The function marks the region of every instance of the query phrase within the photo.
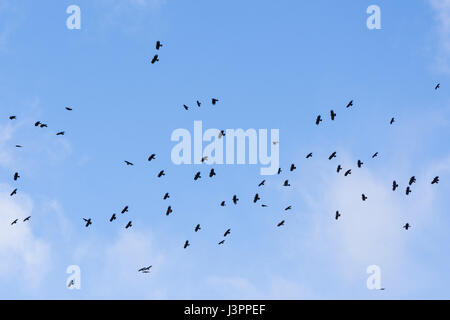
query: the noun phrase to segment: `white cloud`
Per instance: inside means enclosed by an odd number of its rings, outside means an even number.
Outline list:
[[[440,66],[442,72],[450,72],[450,67],[449,63],[450,59],[450,0],[430,0],[430,4],[436,13],[436,17],[438,24],[438,30],[440,41],[440,51],[437,57],[439,68]]]

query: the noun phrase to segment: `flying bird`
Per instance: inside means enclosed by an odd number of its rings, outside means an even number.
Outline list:
[[[391,125],[395,122],[395,118],[392,118],[390,121],[390,125]]]
[[[196,102],[198,107],[201,107],[201,102],[197,100]]]
[[[132,221],[129,221],[125,228],[127,229],[131,227],[132,227]]]
[[[83,218],[83,219],[86,223],[85,227],[89,227],[92,223],[91,219],[90,218],[88,219]]]
[[[337,173],[341,173],[340,172],[342,169],[341,165],[338,165],[337,170],[336,169]]]
[[[34,125],[37,127],[41,124],[40,120],[39,122],[38,120]]]
[[[297,169],[295,166],[295,164],[291,164],[290,170],[291,172],[295,170],[296,169]]]
[[[432,180],[431,184],[438,184],[439,182],[439,176],[437,176]]]
[[[9,119],[11,120],[15,120],[16,118],[16,116],[10,116]]]
[[[115,220],[116,220],[116,214],[113,214],[110,219],[109,221],[112,222]]]
[[[407,223],[402,227],[406,230],[407,230],[411,227],[409,223]]]
[[[257,186],[260,187],[262,186],[265,185],[266,180],[264,180]]]
[[[223,240],[219,242],[218,245],[223,245],[225,242],[225,240]]]
[[[64,133],[66,132],[63,131],[59,132],[56,134],[58,136],[62,136],[66,134]]]
[[[157,177],[160,178],[163,176],[165,176],[165,173],[163,169],[162,171],[160,171]]]
[[[362,200],[365,201],[369,198],[364,194],[362,194]]]
[[[156,50],[159,50],[162,46],[163,48],[163,44],[158,40],[156,43]]]
[[[344,175],[346,177],[349,175],[351,175],[352,171],[351,169],[350,169],[346,171]]]
[[[14,175],[13,179],[15,180],[13,181],[18,181],[16,180],[21,177],[20,176],[17,171]]]
[[[222,201],[221,204],[222,207],[225,207],[226,206],[225,201]]]
[[[292,206],[287,206],[289,207],[285,208],[285,211],[288,211],[292,209]]]
[[[215,98],[211,98],[213,99],[211,100],[213,105],[214,105],[218,104],[216,103],[219,102],[219,100]]]
[[[225,131],[224,130],[220,130],[219,136],[218,137],[219,139],[226,135]]]
[[[133,166],[135,165],[131,162],[124,160],[126,161],[124,161],[127,166]]]
[[[435,90],[439,89],[440,87],[440,83],[439,83],[435,86]]]
[[[159,61],[158,55],[156,54],[151,61],[152,64],[154,64],[154,63]]]
[[[373,154],[372,157],[373,158],[377,157],[379,153],[377,152]]]
[[[208,156],[204,156],[203,158],[202,156],[201,163],[203,163],[208,160]]]
[[[195,232],[199,232],[197,231],[201,230],[200,224],[198,224],[195,229]]]
[[[231,229],[229,229],[224,233],[224,237],[227,237],[230,233],[231,235]]]
[[[336,158],[337,152],[333,152],[329,157],[328,159],[331,160],[334,158]]]
[[[212,178],[214,176],[216,176],[215,170],[213,169],[212,168],[209,174],[209,177]]]
[[[398,187],[399,186],[395,180],[393,181],[392,190],[395,191]]]
[[[411,186],[412,184],[416,182],[416,180],[415,176],[412,176],[409,181],[409,185]]]
[[[185,110],[188,110],[190,108],[188,106],[184,104],[183,106]]]
[[[10,224],[12,225],[17,224],[18,220],[17,218],[16,220],[15,220]]]
[[[347,104],[346,108],[348,108],[352,106],[353,106],[353,100],[352,100]]]
[[[73,109],[69,107],[65,107],[66,110],[70,111],[74,110]]]
[[[234,195],[232,201],[233,199],[233,203],[236,205],[239,200],[236,195]]]
[[[407,186],[406,191],[406,195],[408,195],[412,192],[409,186]]]
[[[16,145],[16,148],[22,148],[22,146],[20,145]]]
[[[154,154],[150,155],[150,157],[148,159],[148,161],[152,161],[152,160],[156,159],[156,154]]]
[[[194,181],[197,181],[200,177],[201,179],[201,172],[199,172],[201,171],[197,172],[194,178]]]
[[[13,196],[17,194],[17,190],[19,190],[17,188],[15,189],[11,192],[10,196]]]
[[[282,171],[281,167],[280,169],[279,167],[278,172],[277,174],[280,175]]]
[[[320,114],[318,117],[317,115],[316,122],[315,121],[316,125],[317,125],[321,124],[319,123],[322,122],[322,119]]]
[[[173,211],[171,206],[169,206],[166,212],[166,216],[169,216]]]
[[[289,184],[289,180],[285,180],[284,184],[282,185],[286,187],[292,186]]]
[[[334,121],[337,115],[332,109],[330,112],[331,120]]]
[[[26,217],[23,221],[24,222],[30,221],[31,217],[32,216],[30,216]]]
[[[360,168],[361,168],[364,163],[360,160],[358,160],[357,164],[359,169]]]
[[[337,212],[336,210],[335,219],[336,220],[338,220],[341,215],[338,210]]]
[[[260,200],[259,194],[257,193],[254,197],[253,203],[254,202],[255,203],[259,200]]]
[[[312,157],[313,155],[313,153],[309,153],[306,157],[306,159],[308,159]]]
[[[187,239],[184,245],[184,249],[186,249],[189,245],[190,247],[190,244],[188,240]]]
[[[40,128],[45,128],[49,126],[46,124],[40,124]]]
[[[169,193],[166,193],[163,198],[163,200],[167,200],[169,197],[170,199],[170,197]]]
[[[278,227],[284,226],[285,222],[285,220],[282,220],[281,222],[277,224],[277,228]]]
[[[149,271],[152,267],[151,265],[147,267],[144,267],[138,270],[138,272],[144,272],[144,273]]]
[[[121,214],[123,214],[127,212],[128,212],[129,207],[127,206],[125,206],[121,212]]]

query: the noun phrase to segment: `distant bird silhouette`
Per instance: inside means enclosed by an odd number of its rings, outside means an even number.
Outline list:
[[[65,107],[66,110],[68,111],[72,111],[73,109],[69,107]]]
[[[163,48],[163,44],[161,44],[161,42],[158,40],[156,43],[156,50],[159,50],[162,46]]]
[[[292,206],[289,206],[285,208],[285,211],[288,211],[292,209]]]
[[[15,189],[11,192],[10,196],[13,196],[17,194],[17,190],[19,190],[17,188]]]
[[[23,221],[24,222],[30,221],[31,217],[32,216],[30,216],[26,217]]]
[[[336,220],[338,220],[341,215],[338,210],[337,212],[336,210],[335,219]]]
[[[132,228],[132,221],[129,221],[125,228],[126,229],[130,228],[131,226]]]
[[[16,116],[10,116],[9,119],[11,120],[15,120],[16,118]]]
[[[66,132],[63,131],[59,132],[56,134],[58,136],[62,136],[66,134],[64,133]]]
[[[264,186],[266,181],[267,180],[263,180],[258,186],[259,187]]]
[[[147,267],[144,267],[138,270],[138,272],[140,272],[147,273],[152,267],[151,265]]]
[[[285,220],[282,220],[281,222],[277,224],[277,228],[278,227],[284,226],[285,222]]]
[[[11,226],[15,224],[17,224],[18,220],[17,218],[16,220],[14,220],[11,224]]]
[[[125,206],[121,212],[121,214],[123,214],[129,211],[128,209],[130,208],[127,206]]]
[[[306,157],[306,159],[308,159],[312,157],[313,155],[313,153],[309,153]]]
[[[225,240],[223,240],[219,242],[218,245],[223,245],[225,242]]]
[[[213,169],[212,168],[209,174],[209,177],[212,178],[214,176],[216,176],[215,170]]]
[[[20,178],[20,176],[18,172],[17,171],[14,175],[13,180],[14,178],[14,182],[15,181],[19,180],[17,179]]]
[[[37,127],[41,124],[41,123],[42,122],[38,121],[34,124],[36,128]]]
[[[229,229],[227,230],[226,231],[224,234],[224,237],[226,237],[231,234],[231,229]]]
[[[115,220],[116,220],[116,214],[113,214],[110,219],[109,221],[112,222]]]
[[[411,186],[412,184],[416,182],[416,180],[415,176],[412,176],[409,181],[409,185]]]
[[[336,158],[337,152],[333,152],[329,157],[328,159],[331,160],[334,158]]]
[[[440,83],[439,83],[435,86],[435,90],[439,89],[440,87]]]
[[[233,199],[233,203],[236,205],[239,200],[236,195],[234,195],[232,201]]]
[[[338,174],[342,169],[341,165],[338,165],[337,170],[336,170]]]
[[[152,161],[152,160],[156,159],[156,154],[153,154],[149,156],[148,161]]]
[[[330,112],[330,114],[331,120],[334,121],[337,115],[332,109]]]
[[[362,200],[365,201],[369,198],[364,194],[362,194]]]
[[[197,172],[194,178],[194,181],[196,181],[201,178],[201,172]]]
[[[164,198],[163,196],[163,200],[166,200],[170,198],[170,197],[169,193],[165,193]]]
[[[406,191],[406,195],[408,195],[412,192],[409,186],[407,186]]]
[[[45,128],[49,126],[46,124],[40,124],[40,128]]]
[[[198,224],[195,229],[195,232],[199,232],[197,231],[201,230],[200,224]]]
[[[260,206],[264,208],[268,207],[268,205],[263,204]]]
[[[432,180],[431,184],[438,184],[439,182],[439,176],[437,176]]]
[[[407,230],[411,227],[409,223],[407,223],[402,227],[406,230]]]
[[[225,207],[226,206],[225,201],[222,201],[221,204],[222,207]]]
[[[346,177],[349,175],[351,175],[352,171],[351,169],[350,169],[346,171],[344,175]]]
[[[22,146],[20,145],[16,145],[16,148],[22,148]]]
[[[135,165],[131,162],[125,160],[124,162],[125,162],[127,166],[133,166]]]
[[[213,105],[214,105],[218,104],[216,103],[219,102],[219,100],[215,98],[212,98],[211,100]]]
[[[189,245],[190,247],[190,244],[188,240],[187,239],[184,245],[184,249],[186,249]]]
[[[173,211],[171,206],[170,205],[167,209],[166,214],[166,216],[169,216]]]
[[[157,54],[155,56],[154,54],[153,60],[152,58],[151,62],[153,65],[154,63],[159,61],[159,58]]]
[[[226,136],[226,134],[224,130],[220,130],[219,137],[218,135],[219,139],[223,137],[224,136]]]
[[[392,118],[390,121],[390,125],[391,125],[395,122],[395,118]]]
[[[315,121],[316,125],[317,125],[321,124],[319,123],[322,122],[322,119],[320,114],[318,117],[317,115],[316,122]]]
[[[185,110],[188,110],[190,108],[188,106],[184,104],[183,106]]]
[[[89,227],[92,223],[91,219],[90,218],[88,219],[83,218],[83,219],[86,223],[85,227]]]
[[[162,171],[160,171],[157,177],[160,178],[163,176],[165,176],[165,173],[163,169]]]
[[[395,180],[393,181],[392,190],[395,191],[398,187],[399,186]]]
[[[297,169],[295,166],[295,164],[291,164],[290,170],[291,172],[295,170],[296,169]]]
[[[69,282],[68,287],[68,288],[72,287],[75,283],[73,279]]]
[[[347,104],[346,108],[348,108],[352,106],[353,106],[353,100],[352,100]]]
[[[208,156],[204,156],[203,158],[202,156],[201,163],[203,163],[208,160]]]
[[[281,167],[280,169],[279,167],[278,172],[277,174],[280,175],[282,171]]]
[[[255,203],[259,200],[260,200],[259,194],[257,193],[254,197],[253,203],[254,202]]]
[[[282,185],[286,187],[292,186],[289,184],[289,180],[285,180],[284,184]]]
[[[362,162],[360,161],[362,160],[358,160],[357,164],[359,169],[360,168],[361,168],[364,163]]]
[[[373,154],[372,157],[373,158],[377,157],[379,153],[377,152]]]
[[[201,102],[197,100],[196,102],[198,107],[201,107]]]

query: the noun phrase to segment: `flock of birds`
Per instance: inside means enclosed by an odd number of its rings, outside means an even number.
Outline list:
[[[412,192],[412,186],[416,181],[416,177],[412,176],[407,184],[405,192],[407,196]],[[339,163],[336,170],[338,174],[344,171],[344,176],[346,177],[352,174],[352,168],[345,170]],[[231,229],[227,229],[223,235],[223,239],[218,242],[218,245],[224,245],[226,237],[231,235]],[[37,120],[33,126],[41,128],[48,128],[47,124]],[[144,273],[149,273],[152,265],[140,268],[137,272]],[[86,228],[90,227],[93,222],[91,218],[83,218]],[[330,117],[331,121],[336,120],[337,114],[334,110],[330,110]],[[253,203],[256,204],[262,200],[257,192],[253,198]],[[322,116],[318,114],[315,123],[318,127],[323,121]],[[196,181],[202,178],[202,174],[199,170],[192,178]],[[234,205],[238,205],[239,199],[237,195],[233,195],[231,200]],[[333,151],[328,158],[330,161],[337,158],[337,151]],[[395,191],[400,187],[395,179],[392,184],[392,190]],[[165,213],[167,217],[174,212],[170,204]],[[151,61],[152,65],[159,61],[159,55],[155,54]],[[213,167],[207,175],[211,178],[217,175]],[[157,159],[156,154],[152,154],[148,157],[148,161],[151,162]],[[129,211],[129,206],[125,206],[119,214],[123,215]],[[117,220],[117,214],[113,213],[109,220],[111,223]],[[431,184],[439,184],[439,175],[432,179]],[[156,50],[160,50],[163,45],[160,41],[156,41]],[[157,175],[159,179],[165,176],[165,170],[161,170]],[[164,201],[170,199],[170,193],[166,192],[162,198]],[[20,177],[19,173],[15,172],[12,179],[16,182]],[[295,164],[291,164],[288,171],[292,172],[297,169]],[[202,230],[201,225],[197,224],[194,229],[196,233]],[[216,105],[220,100],[216,98],[211,98],[212,105]],[[357,160],[357,167],[361,169],[364,164],[361,160]],[[182,248],[187,249],[191,244],[187,239]],[[346,109],[350,108],[354,106],[354,101],[352,100],[347,104]],[[283,184],[283,187],[290,187],[289,179],[286,179]],[[362,201],[368,201],[368,196],[364,193],[361,195]],[[335,214],[335,220],[338,220],[342,215],[338,210]],[[15,188],[10,195],[12,197],[18,194],[18,188]],[[264,187],[266,181],[265,179],[258,184],[258,188]],[[126,166],[134,166],[134,163],[126,160],[124,162]],[[132,228],[132,220],[126,224],[125,229]],[[282,220],[276,226],[281,227],[285,225],[286,221]],[[225,131],[221,129],[218,138],[225,136]],[[313,153],[306,154],[306,159],[313,158]],[[402,227],[406,230],[412,227],[407,223]],[[61,131],[55,134],[61,136],[65,135],[65,131]],[[29,222],[32,216],[28,216],[22,222]],[[8,118],[11,120],[16,120],[17,116],[13,115]],[[395,124],[395,118],[390,119],[390,125]],[[225,200],[220,203],[221,208],[226,206]],[[288,211],[292,209],[291,204],[283,210]],[[10,223],[14,225],[18,223],[19,219],[16,219]],[[378,155],[378,151],[371,156],[375,159]],[[202,158],[202,163],[208,160],[206,156]],[[440,89],[440,84],[436,84],[435,90]],[[278,168],[278,175],[282,174],[282,169]],[[262,203],[261,207],[268,208],[267,204]],[[196,101],[198,107],[202,106],[199,100]],[[188,105],[183,105],[185,110],[189,110]],[[64,107],[68,111],[74,110],[69,107]],[[17,148],[22,148],[22,145],[16,145]],[[276,144],[279,142],[272,142]],[[74,284],[72,282],[69,286]]]

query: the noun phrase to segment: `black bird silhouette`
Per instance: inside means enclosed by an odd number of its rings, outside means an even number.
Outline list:
[[[23,221],[23,222],[27,222],[28,221],[31,219],[31,216],[26,217]]]
[[[41,124],[40,120],[39,122],[38,120],[34,125],[37,127]]]
[[[257,193],[254,197],[253,203],[254,202],[255,203],[259,200],[260,200],[259,194]]]
[[[70,111],[74,110],[73,109],[69,107],[65,107],[66,110]]]
[[[351,169],[350,169],[346,171],[344,175],[346,177],[349,175],[351,175],[352,171]]]
[[[316,125],[317,125],[321,124],[319,123],[322,122],[322,119],[320,114],[318,117],[317,115],[316,122],[315,121]]]
[[[183,106],[185,110],[188,110],[190,108],[188,106],[184,104]]]
[[[306,157],[306,159],[308,159],[312,157],[313,155],[313,153],[309,153]]]
[[[200,224],[198,224],[195,229],[195,232],[199,232],[197,231],[201,230]]]
[[[201,102],[197,100],[196,102],[198,107],[201,107]]]
[[[279,167],[278,172],[277,174],[280,175],[282,171],[281,167],[280,169]]]
[[[85,227],[89,227],[92,223],[91,219],[90,218],[88,219],[83,218],[83,219],[86,223]]]
[[[170,199],[170,197],[169,193],[166,193],[163,198],[163,200],[167,200],[169,197]]]
[[[268,207],[268,205],[263,204],[260,206],[264,208]]]
[[[231,229],[229,229],[224,233],[224,237],[227,237],[230,233],[231,235]]]
[[[278,227],[284,226],[285,222],[285,220],[282,220],[281,222],[277,224],[277,228]]]
[[[40,124],[40,128],[45,128],[49,126],[46,124]]]
[[[352,106],[353,106],[353,100],[352,100],[347,104],[346,108],[348,108]]]
[[[395,180],[393,181],[392,190],[395,191],[398,187],[399,186]]]
[[[162,171],[160,171],[157,177],[160,178],[163,176],[165,176],[165,173],[163,169]]]
[[[435,90],[439,89],[440,87],[440,83],[439,83],[435,86]]]
[[[432,180],[431,184],[438,184],[439,182],[439,176],[437,176]]]
[[[11,196],[13,196],[17,194],[17,189],[18,188],[14,189],[10,195]]]
[[[156,54],[151,61],[152,64],[154,64],[154,63],[159,61],[158,55]]]
[[[336,158],[337,152],[333,152],[329,157],[328,159],[331,160],[334,158]]]
[[[197,172],[194,178],[195,181],[199,179],[200,177],[201,179],[201,172],[199,172],[201,171]]]
[[[290,170],[291,172],[295,170],[296,169],[297,169],[295,166],[295,164],[291,164]]]
[[[337,115],[332,109],[330,112],[331,120],[334,121]]]
[[[336,210],[335,219],[336,220],[338,220],[341,215],[338,210],[337,212]]]
[[[292,209],[292,206],[287,206],[289,207],[285,208],[285,211],[288,211]]]
[[[412,176],[409,181],[409,185],[411,186],[412,184],[416,182],[416,180],[415,176]]]
[[[337,170],[336,170],[338,174],[342,169],[341,165],[338,165]]]
[[[390,125],[391,125],[395,122],[395,118],[392,118],[390,121]]]
[[[221,130],[218,137],[219,139],[223,137],[224,136],[226,136],[226,134],[224,130]]]
[[[21,177],[20,176],[17,171],[14,175],[14,181],[18,181],[16,180]]]
[[[212,98],[212,104],[214,105],[218,104],[216,103],[220,101],[219,100],[215,98]]]
[[[10,224],[12,225],[17,224],[18,220],[17,218],[16,220],[15,220]]]
[[[364,194],[362,194],[362,200],[365,201],[369,198]]]
[[[412,192],[409,186],[407,186],[406,191],[406,195],[408,195]]]
[[[218,245],[223,245],[225,242],[225,240],[223,240],[219,242]]]
[[[162,46],[163,48],[163,44],[161,44],[161,42],[158,40],[156,43],[156,50],[159,50]]]
[[[233,203],[236,205],[239,200],[236,195],[234,195],[232,201],[233,199]]]
[[[16,145],[16,148],[22,148],[22,146],[20,145]]]
[[[203,156],[201,160],[201,163],[203,163],[208,160],[208,156]]]
[[[214,176],[216,176],[215,170],[213,169],[212,168],[209,174],[209,177],[212,178]]]
[[[225,201],[222,201],[221,204],[222,207],[225,207],[226,206]]]
[[[116,214],[113,214],[110,219],[109,221],[112,222],[115,220],[116,220]]]
[[[173,211],[171,206],[169,206],[166,212],[166,216],[169,216]]]
[[[264,180],[257,186],[260,187],[262,186],[265,185],[266,180]]]
[[[127,206],[125,206],[121,212],[121,214],[123,214],[127,212],[128,212],[129,207]]]
[[[184,245],[184,249],[186,249],[189,245],[190,247],[190,244],[188,240],[187,239]]]
[[[150,157],[148,159],[148,161],[152,161],[152,160],[156,159],[156,154],[154,154],[150,155]]]
[[[125,160],[124,162],[125,162],[127,166],[133,166],[135,165],[131,162]]]
[[[407,223],[402,227],[406,230],[407,230],[411,227],[409,223]]]
[[[66,134],[64,133],[66,132],[63,131],[59,132],[56,134],[58,136],[62,136]]]
[[[129,221],[125,228],[126,229],[130,228],[131,226],[132,228],[132,221]]]
[[[373,154],[372,157],[373,158],[377,157],[379,153],[377,152]]]
[[[283,186],[288,187],[290,186],[288,179],[287,181],[286,179],[283,185]]]
[[[15,120],[16,118],[16,116],[10,116],[9,119],[11,120]]]
[[[144,267],[138,270],[138,272],[140,272],[147,273],[152,267],[151,265],[147,267]]]
[[[360,161],[362,160],[358,160],[357,164],[359,169],[360,168],[361,168],[364,163],[362,162]]]

